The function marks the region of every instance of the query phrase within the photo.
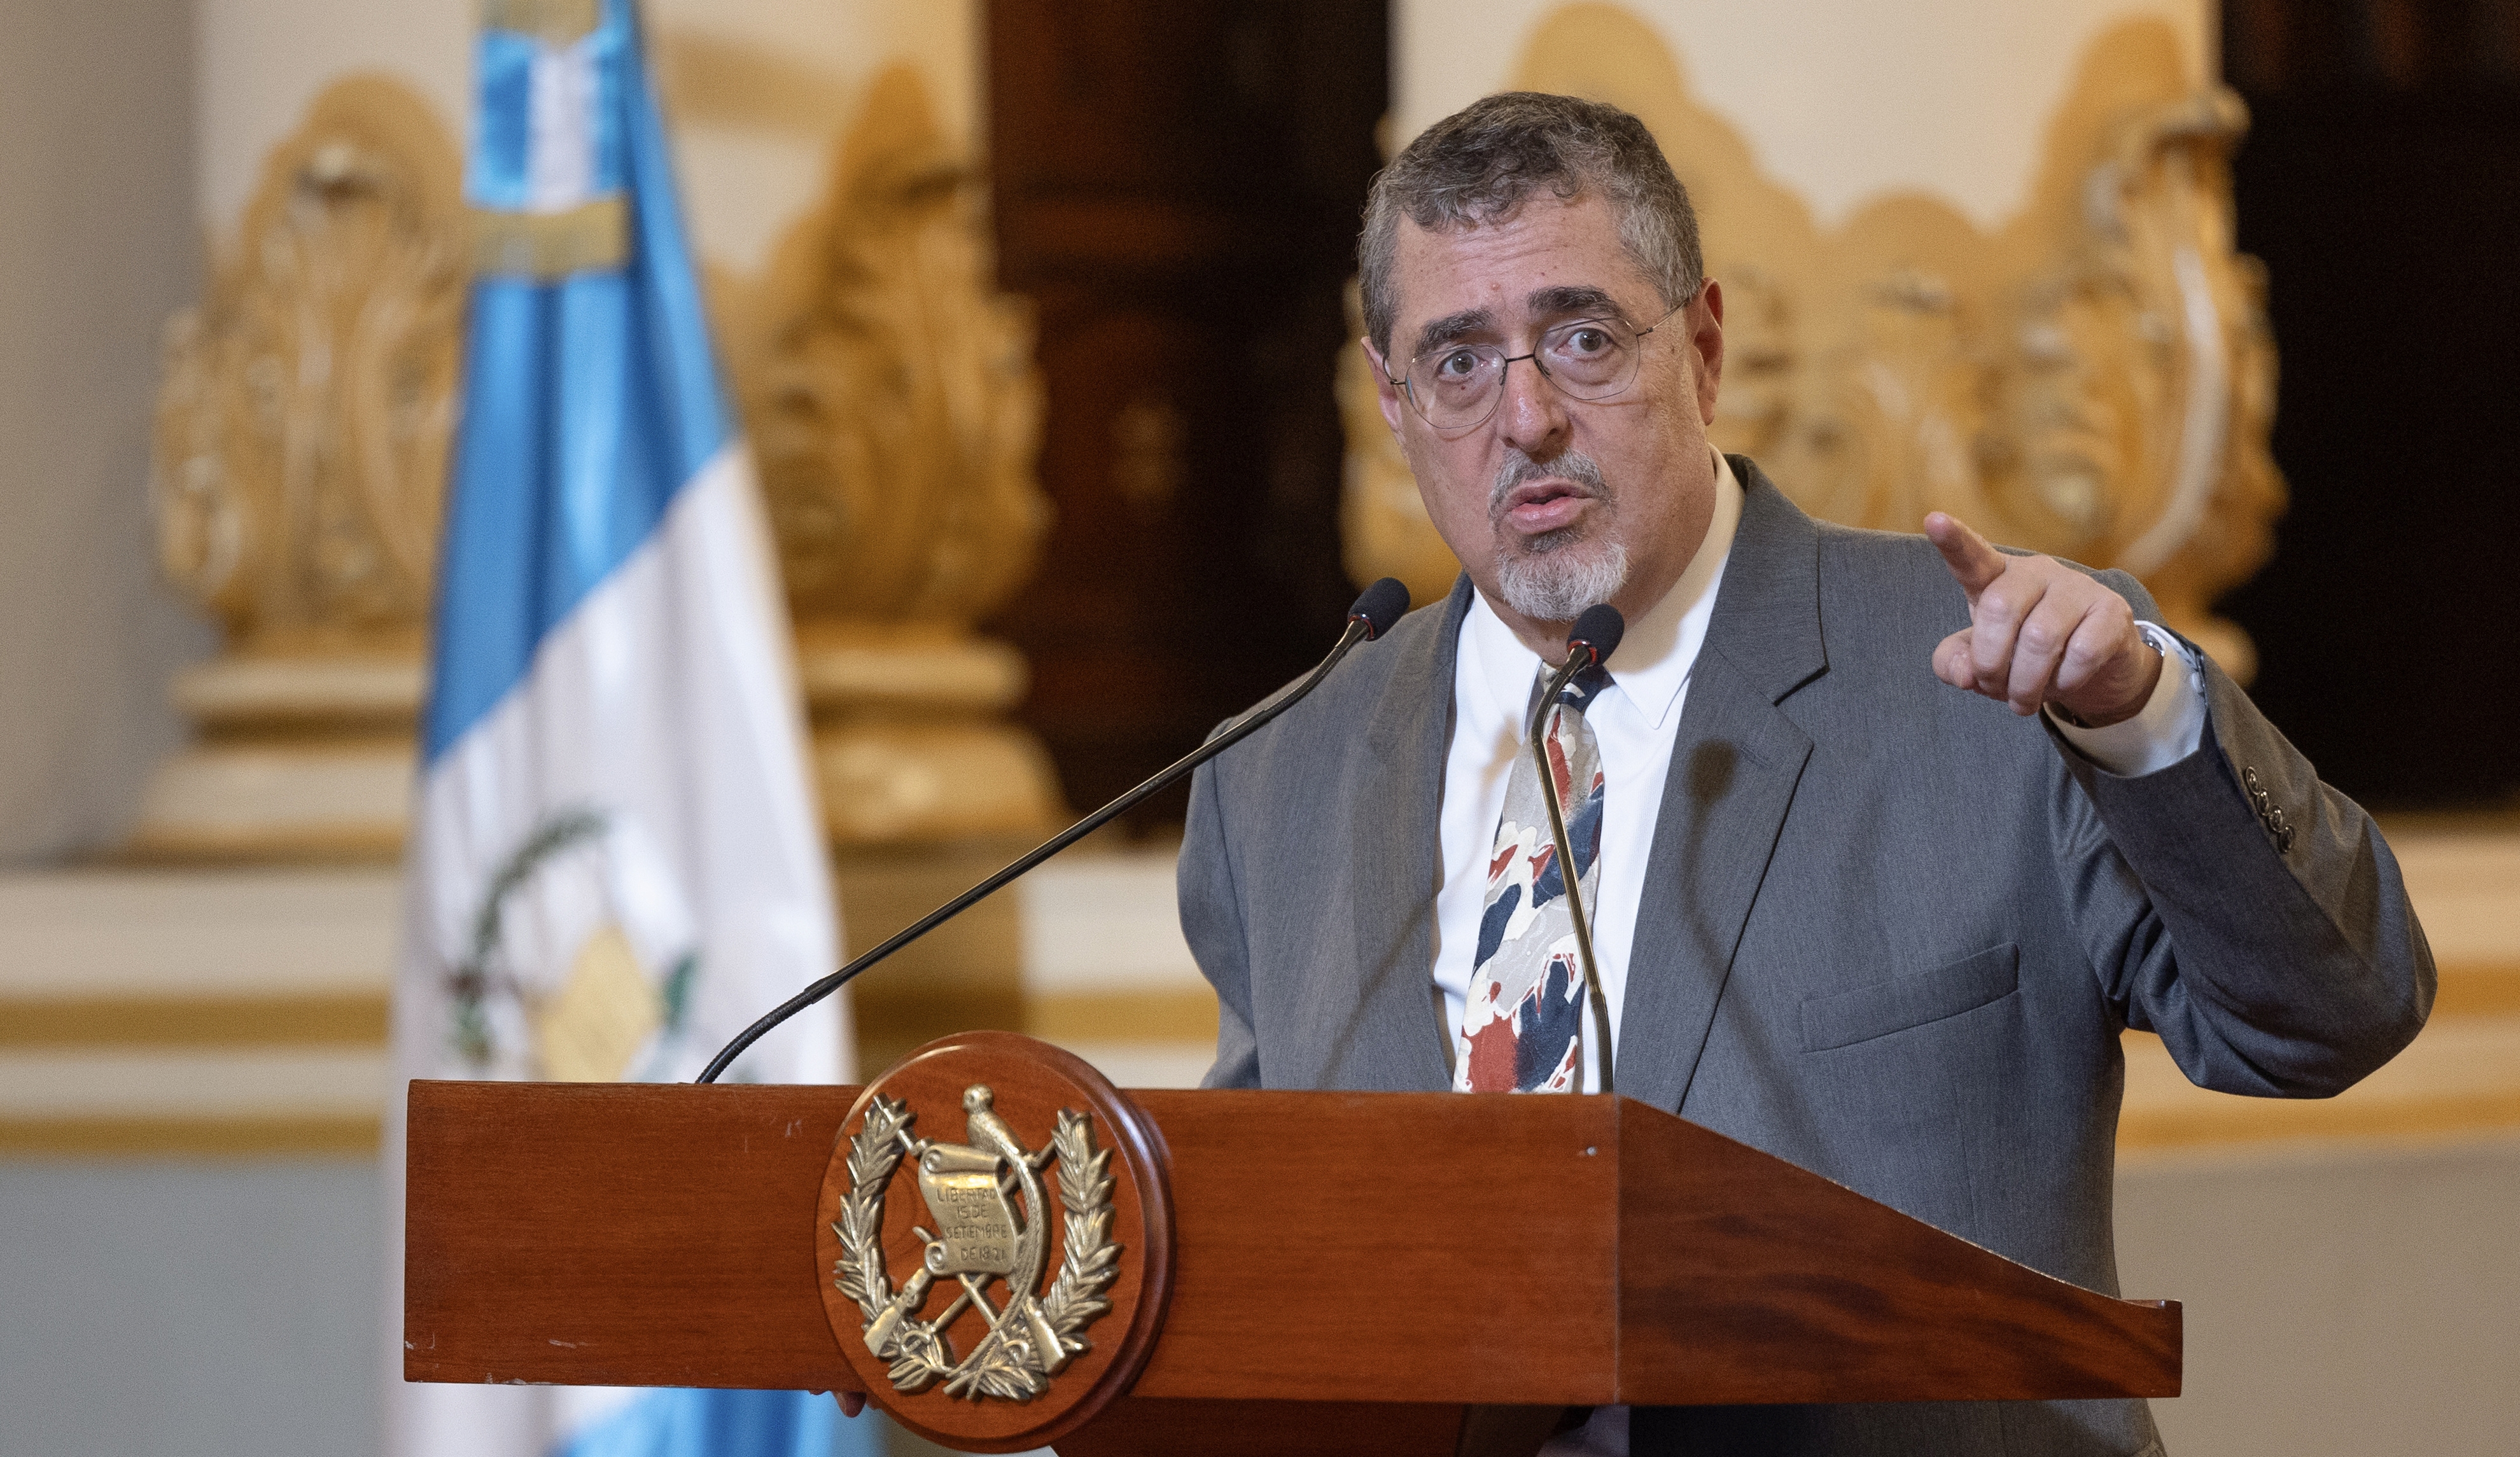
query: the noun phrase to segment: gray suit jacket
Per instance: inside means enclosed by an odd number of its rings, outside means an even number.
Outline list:
[[[2116,1293],[2111,1218],[2123,1027],[2152,1030],[2199,1084],[2251,1095],[2329,1096],[2382,1064],[2416,1034],[2433,999],[2434,968],[2391,853],[2369,817],[2316,773],[2220,671],[2208,667],[2208,742],[2185,762],[2138,779],[2099,773],[2031,721],[1935,680],[1931,648],[1967,620],[1965,599],[1926,540],[1816,524],[1738,456],[1745,508],[1686,701],[1638,914],[1617,1059],[1617,1089],[1795,1163],[2002,1254],[2086,1287]],[[1438,818],[1465,577],[1450,596],[1360,649],[1309,699],[1197,773],[1178,873],[1183,927],[1223,1010],[1212,1086],[1419,1090],[1448,1086],[1444,1031],[1429,993]],[[2158,1445],[2141,1401],[1639,1410],[1636,1452],[2134,1454]],[[2154,621],[2152,603],[2131,577],[2101,576]]]

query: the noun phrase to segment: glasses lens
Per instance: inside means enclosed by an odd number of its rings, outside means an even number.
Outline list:
[[[1567,393],[1581,399],[1599,399],[1623,389],[1634,377],[1639,357],[1636,332],[1616,320],[1584,320],[1557,327],[1542,336],[1538,357],[1552,380]]]
[[[1441,428],[1476,423],[1492,411],[1500,392],[1504,364],[1503,351],[1488,345],[1453,345],[1413,362],[1409,376],[1413,397],[1429,422]]]

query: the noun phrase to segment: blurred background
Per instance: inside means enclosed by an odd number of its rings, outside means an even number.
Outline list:
[[[1750,454],[1815,514],[1902,530],[1946,508],[2001,539],[2136,572],[2337,785],[2384,817],[2444,971],[2435,1024],[2391,1067],[2332,1103],[2266,1104],[2192,1089],[2149,1038],[2130,1034],[2118,1210],[2124,1290],[2187,1302],[2188,1394],[2155,1406],[2174,1451],[2507,1453],[2520,1423],[2520,525],[2512,340],[2520,331],[2520,0],[1861,0],[1338,3],[1334,0],[645,0],[643,15],[715,329],[769,508],[846,942],[860,950],[1167,761],[1324,651],[1359,583],[1394,573],[1431,601],[1455,573],[1372,408],[1350,299],[1357,208],[1387,152],[1465,102],[1511,85],[1601,96],[1646,118],[1696,197],[1731,316],[1719,442]],[[14,0],[0,37],[0,1454],[341,1452],[373,1449],[384,1043],[436,538],[459,395],[473,6],[463,0]],[[1129,1086],[1189,1083],[1203,1070],[1216,1015],[1173,920],[1175,792],[886,965],[854,988],[855,1065],[866,1072],[947,1031],[1003,1026],[1062,1041]]]

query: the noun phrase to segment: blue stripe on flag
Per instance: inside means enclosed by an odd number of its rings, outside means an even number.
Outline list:
[[[512,31],[484,28],[477,35],[475,54],[477,101],[473,141],[468,160],[466,187],[467,199],[477,206],[507,210],[524,209],[529,194],[532,62],[540,44],[532,37]]]
[[[601,195],[636,185],[629,174],[631,160],[628,139],[633,128],[629,93],[635,92],[642,108],[654,120],[654,105],[646,88],[647,75],[638,46],[635,16],[626,15],[620,24],[607,24],[590,40],[598,88],[592,187]],[[656,122],[654,138],[658,156],[664,156],[661,121]],[[665,174],[666,198],[673,197],[669,161],[660,165]],[[629,4],[631,0],[612,0],[615,5]],[[688,274],[688,258],[681,264]]]
[[[657,1390],[640,1393],[630,1403],[556,1445],[550,1457],[833,1457],[840,1453],[874,1455],[880,1452],[880,1429],[871,1411],[843,1426],[832,1396],[790,1391],[689,1390]]]
[[[424,761],[430,764],[522,680],[544,636],[652,534],[676,494],[734,435],[685,237],[666,144],[627,0],[607,0],[607,22],[622,34],[621,135],[630,183],[631,257],[625,268],[547,282],[486,277],[475,281],[467,344],[466,394],[441,552],[431,695],[425,726]],[[484,112],[506,98],[491,95],[485,46]]]

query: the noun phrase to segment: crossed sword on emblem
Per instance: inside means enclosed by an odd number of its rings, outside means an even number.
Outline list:
[[[976,1083],[964,1094],[968,1145],[954,1145],[913,1137],[906,1128],[894,1135],[917,1168],[934,1151],[967,1168],[1006,1166],[995,1181],[1002,1200],[1012,1180],[1024,1194],[1029,1217],[1017,1236],[1012,1269],[1005,1272],[1012,1292],[1004,1312],[991,1304],[985,1294],[985,1271],[951,1270],[964,1289],[928,1328],[941,1333],[968,1305],[975,1305],[989,1320],[991,1337],[999,1337],[1010,1315],[1019,1315],[1044,1374],[1056,1374],[1068,1360],[1066,1348],[1032,1298],[1046,1252],[1047,1214],[1039,1172],[1056,1155],[1055,1146],[1029,1151],[993,1108],[992,1089]],[[916,1223],[911,1228],[926,1247],[924,1258],[863,1335],[869,1348],[879,1356],[897,1329],[922,1306],[946,1258],[944,1241]],[[922,1183],[922,1193],[941,1225],[947,1221]]]

